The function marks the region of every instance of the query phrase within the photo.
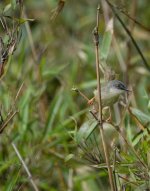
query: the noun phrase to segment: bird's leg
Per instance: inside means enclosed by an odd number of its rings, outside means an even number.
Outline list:
[[[75,91],[84,98],[87,102],[89,104],[90,101],[88,97],[77,88],[73,87],[72,90],[73,91]],[[91,103],[90,105],[92,105]]]
[[[111,122],[112,120],[111,108],[109,106],[108,108],[109,112],[109,116],[106,120],[106,122]]]
[[[102,112],[103,110],[102,115],[102,121],[105,122],[111,122],[112,120],[111,110],[110,107],[106,106],[108,107],[103,108]],[[98,106],[96,102],[92,102],[93,108],[91,111],[93,115],[95,115],[97,118],[98,110]],[[108,113],[105,111],[105,109],[109,111],[109,117],[104,114]],[[93,101],[94,99],[95,98],[90,99]],[[105,118],[107,117],[107,119]]]
[[[95,101],[95,97],[92,98],[88,100],[88,105],[93,105],[94,101]]]

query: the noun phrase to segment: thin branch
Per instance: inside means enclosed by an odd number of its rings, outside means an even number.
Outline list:
[[[77,88],[73,87],[72,90],[73,91],[77,92],[80,96],[81,95],[88,103],[90,101],[87,96],[83,93]]]
[[[118,191],[117,185],[116,174],[116,147],[114,150],[114,156],[113,167],[114,181],[116,191]]]
[[[19,97],[21,92],[24,85],[24,83],[23,81],[17,92],[14,102],[15,105],[16,103],[16,102],[18,98]]]
[[[149,28],[145,26],[137,20],[130,15],[126,12],[122,10],[119,10],[119,11],[129,18],[129,19],[140,27],[149,32],[150,32],[150,29]]]
[[[0,134],[1,134],[10,121],[11,121],[18,112],[18,110],[14,111],[13,113],[9,113],[11,114],[4,120],[4,122],[0,128]]]
[[[14,108],[16,104],[16,102],[18,98],[23,87],[23,83],[22,83],[18,91],[17,92],[15,99],[15,100],[9,111],[5,120],[2,120],[2,124],[0,126],[0,134],[1,134],[8,124],[14,117],[19,111],[15,109],[15,111],[13,111]],[[1,116],[1,112],[0,114]]]
[[[133,185],[140,186],[135,182],[131,181],[128,179],[120,175],[117,176],[122,179],[131,184],[135,184]]]
[[[19,159],[22,164],[22,165],[28,176],[29,180],[35,191],[39,191],[39,190],[36,185],[32,177],[32,175],[29,170],[21,155],[20,154],[20,153],[15,144],[12,142],[11,144],[15,152]]]
[[[108,0],[105,0],[109,6],[116,17],[126,32],[129,36],[131,40],[137,51],[141,57],[141,58],[143,61],[143,63],[148,70],[149,71],[150,71],[150,67],[145,58],[141,50],[135,40],[133,36],[132,36],[130,31],[126,26],[118,14],[114,6],[113,7],[113,3],[112,5]]]
[[[17,100],[19,97],[21,92],[24,85],[24,81],[19,88],[15,97],[14,102],[9,111],[7,115],[8,116],[12,113],[14,108],[16,105]]]
[[[52,20],[56,19],[56,18],[62,11],[65,5],[65,0],[59,0],[59,1],[56,8],[50,12],[52,12],[52,14],[50,18],[50,20]]]
[[[103,147],[104,151],[105,158],[107,166],[109,178],[109,180],[111,188],[112,191],[115,191],[115,188],[114,183],[112,170],[110,164],[109,157],[105,140],[104,133],[102,117],[102,107],[101,92],[100,75],[100,71],[99,66],[100,62],[99,61],[99,32],[98,34],[99,24],[100,7],[98,4],[97,13],[97,19],[96,26],[93,32],[94,38],[95,49],[96,59],[96,67],[97,81],[98,97],[98,105],[99,111],[98,116],[99,126],[102,142]]]

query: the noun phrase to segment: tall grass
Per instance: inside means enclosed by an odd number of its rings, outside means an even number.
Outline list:
[[[97,87],[95,67],[95,56],[92,31],[95,26],[96,7],[99,1],[71,1],[24,1],[23,6],[12,1],[4,1],[0,3],[1,18],[5,19],[10,32],[17,25],[17,35],[12,34],[16,41],[15,47],[11,44],[6,62],[3,66],[4,72],[1,79],[0,88],[1,115],[0,128],[4,127],[0,135],[0,190],[52,190],[78,190],[110,190],[109,179],[97,123],[89,111],[89,107],[83,97],[70,90],[75,86],[89,98],[93,97],[93,90]],[[102,68],[114,71],[118,79],[127,83],[132,92],[127,101],[123,98],[113,111],[113,121],[104,123],[104,134],[109,155],[110,165],[113,171],[113,179],[116,190],[150,190],[149,173],[149,160],[150,156],[149,147],[149,126],[150,122],[149,111],[150,106],[149,91],[149,71],[143,63],[142,58],[136,50],[129,37],[105,1],[101,1],[100,25],[98,29],[100,36],[100,61]],[[149,32],[129,19],[129,18],[120,11],[124,11],[147,28],[149,28],[149,8],[147,2],[135,1],[125,1],[121,4],[117,1],[113,1],[118,14],[130,31],[142,53],[149,67]],[[1,34],[6,50],[9,36],[1,23]],[[113,33],[107,29],[108,23],[113,16]],[[103,71],[101,73],[101,81],[105,81]],[[131,10],[134,5],[135,11]]]

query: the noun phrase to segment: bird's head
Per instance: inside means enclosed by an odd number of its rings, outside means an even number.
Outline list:
[[[124,92],[128,92],[131,90],[128,90],[124,83],[118,80],[111,80],[113,81],[109,81],[107,87],[109,89],[110,93],[113,93],[120,94]]]

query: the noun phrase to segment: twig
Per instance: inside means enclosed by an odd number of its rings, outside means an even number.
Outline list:
[[[18,110],[15,111],[7,117],[3,124],[2,125],[0,129],[0,135],[2,133],[5,128],[11,120],[18,112]]]
[[[19,88],[16,95],[13,103],[7,115],[8,116],[12,113],[14,108],[16,105],[17,100],[20,95],[21,92],[24,85],[24,81]]]
[[[114,181],[115,186],[115,190],[118,191],[117,185],[116,174],[116,148],[114,148],[114,156],[113,167]]]
[[[17,94],[16,94],[14,102],[9,111],[5,120],[3,120],[0,126],[0,135],[2,133],[5,128],[11,120],[12,119],[13,119],[15,115],[20,111],[17,110],[13,111],[14,108],[16,104],[16,102],[18,98],[23,87],[23,84],[25,83],[22,83],[18,91],[17,90]],[[1,116],[1,112],[0,114]]]
[[[18,98],[20,95],[22,89],[24,85],[24,82],[22,82],[21,86],[19,88],[15,97],[14,103],[15,105]]]
[[[50,20],[52,20],[56,19],[56,18],[60,13],[63,9],[65,5],[65,0],[59,0],[57,7],[53,10],[52,9],[52,14],[50,18]]]
[[[90,101],[86,95],[82,93],[79,89],[74,87],[73,89],[72,87],[72,91],[74,91],[81,95],[87,102]]]
[[[94,38],[95,47],[96,61],[96,65],[97,81],[98,97],[98,105],[99,111],[98,116],[99,126],[102,142],[103,147],[104,151],[105,158],[107,166],[109,178],[109,180],[111,188],[112,191],[115,191],[115,188],[113,179],[113,175],[112,170],[110,164],[109,157],[106,144],[104,134],[103,124],[102,119],[102,109],[101,92],[100,75],[99,62],[100,64],[99,59],[99,36],[98,32],[99,24],[99,17],[100,7],[98,4],[97,13],[97,23],[95,28],[93,32]]]
[[[150,28],[149,28],[145,26],[137,20],[131,15],[130,15],[126,12],[122,10],[119,10],[119,11],[129,18],[129,19],[140,27],[148,32],[150,32]],[[137,2],[136,0],[135,2]]]
[[[143,59],[143,64],[144,64],[148,71],[150,71],[150,67],[145,58],[141,50],[135,40],[130,31],[126,26],[125,24],[120,17],[117,12],[114,6],[112,6],[114,5],[110,3],[109,0],[105,0],[109,6],[116,17],[126,32],[130,38],[137,51],[141,57],[142,61]]]
[[[32,175],[29,170],[22,157],[19,152],[19,151],[14,143],[12,142],[11,144],[15,152],[23,166],[23,167],[27,174],[30,182],[33,187],[35,191],[39,191],[32,177]]]
[[[118,175],[118,177],[122,179],[131,184],[135,184],[133,185],[139,186],[138,183],[131,181],[130,180],[126,178],[121,176],[122,175]]]
[[[132,56],[131,43],[128,39],[127,44],[127,48],[128,46],[127,50],[126,65],[127,68],[126,73],[126,78],[125,80],[127,85],[129,82],[129,69],[131,61]],[[132,17],[134,17],[135,19],[137,5],[137,1],[135,0],[133,0],[131,6],[132,10],[131,8],[131,13]],[[131,21],[133,20],[130,20],[129,25],[131,34],[133,34],[134,29],[135,25],[136,24]]]

